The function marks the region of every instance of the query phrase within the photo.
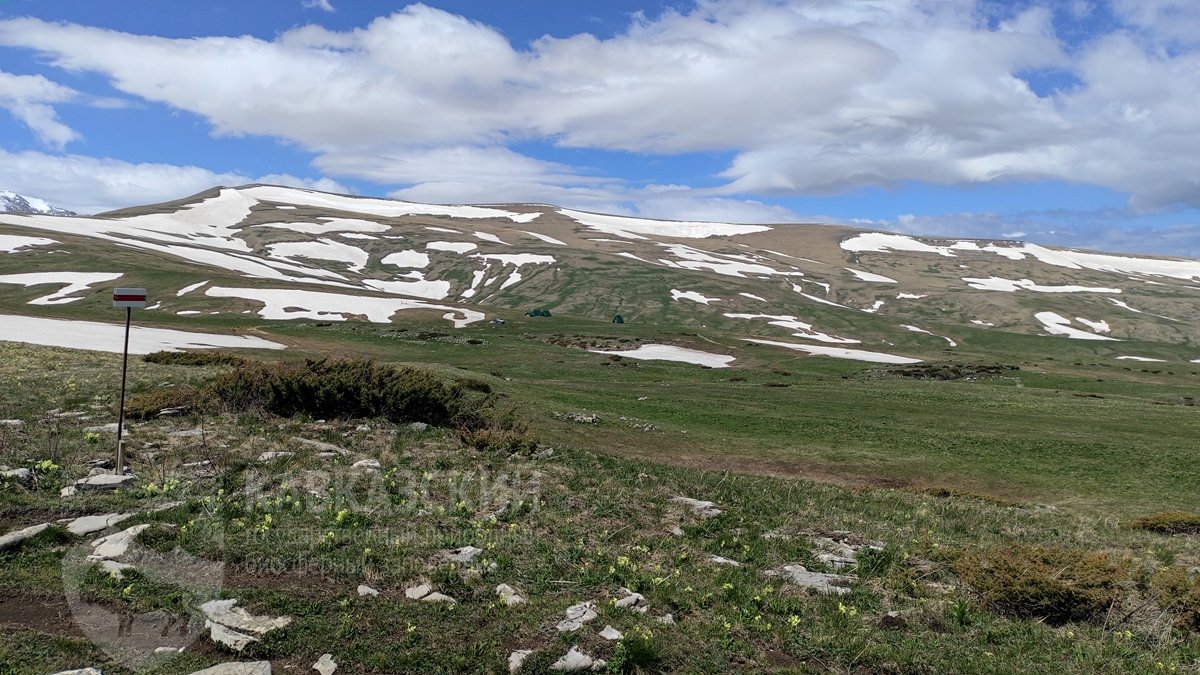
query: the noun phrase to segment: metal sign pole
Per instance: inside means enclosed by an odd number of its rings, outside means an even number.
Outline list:
[[[124,467],[124,452],[123,429],[128,357],[128,350],[132,308],[126,306],[127,314],[124,341],[121,385],[120,404],[117,434],[117,453],[115,475],[122,475]]]
[[[123,430],[129,346],[131,327],[132,308],[144,308],[146,304],[147,290],[143,288],[118,288],[113,290],[113,307],[127,309],[124,339],[120,401],[120,405],[117,432],[117,454],[115,471],[118,476],[124,472],[125,459]]]

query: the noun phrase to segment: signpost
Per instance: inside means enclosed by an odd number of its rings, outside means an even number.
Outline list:
[[[113,308],[125,308],[127,312],[125,330],[122,370],[120,405],[117,435],[117,457],[115,473],[121,475],[124,469],[124,452],[123,429],[129,340],[132,308],[142,308],[146,307],[147,291],[143,288],[115,288],[113,294]]]

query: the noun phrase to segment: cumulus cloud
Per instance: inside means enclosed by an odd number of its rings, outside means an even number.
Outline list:
[[[317,9],[327,12],[335,12],[335,7],[331,4],[330,0],[303,0],[302,4],[304,8]]]
[[[0,106],[31,130],[42,143],[60,149],[70,142],[79,138],[79,134],[59,120],[52,104],[72,101],[78,97],[78,91],[55,83],[40,75],[16,75],[0,70]]]
[[[122,92],[202,115],[218,135],[256,134],[284,139],[310,150],[324,173],[402,186],[396,194],[448,197],[450,201],[515,200],[544,194],[619,205],[632,198],[649,211],[668,198],[586,176],[586,172],[510,152],[508,145],[527,140],[647,154],[730,152],[720,188],[688,194],[685,201],[714,209],[757,209],[745,195],[815,195],[912,180],[951,185],[1051,179],[1100,185],[1129,194],[1131,208],[1143,210],[1200,206],[1200,50],[1200,9],[1190,0],[1112,0],[1119,27],[1068,46],[1054,33],[1056,11],[1071,20],[1094,13],[1096,3],[999,3],[980,0],[834,2],[830,0],[699,0],[691,9],[635,18],[624,33],[602,39],[587,34],[542,38],[519,50],[494,28],[425,5],[412,5],[357,29],[336,31],[309,24],[265,40],[249,36],[170,39],[32,19],[0,20],[0,45],[34,50],[62,69],[100,73]],[[1065,73],[1074,84],[1046,94],[1029,80],[1043,72]]]
[[[57,206],[85,214],[102,212],[130,206],[173,200],[220,185],[232,186],[256,182],[279,184],[344,193],[348,191],[345,187],[329,179],[310,180],[288,175],[271,175],[254,178],[235,173],[219,173],[195,166],[181,166],[157,163],[131,163],[115,159],[90,157],[78,155],[55,155],[31,151],[12,153],[0,149],[0,183],[6,189],[39,197]]]

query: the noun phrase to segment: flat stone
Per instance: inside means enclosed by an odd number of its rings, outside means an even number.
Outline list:
[[[75,495],[77,491],[76,487],[73,485],[69,485],[64,487],[60,489],[60,497],[70,497]]]
[[[381,469],[381,463],[375,459],[364,459],[356,462],[351,465],[351,469],[359,469],[373,471],[377,471]]]
[[[7,533],[4,535],[0,536],[0,550],[5,550],[14,547],[20,543],[37,535],[51,526],[51,522],[35,525],[23,529]]]
[[[87,668],[63,671],[59,671],[53,675],[103,675],[103,671],[88,666]]]
[[[17,419],[6,419],[4,420],[0,420],[0,426],[3,426],[13,428],[21,428],[24,424],[23,420]]]
[[[287,626],[291,621],[290,617],[277,617],[255,616],[236,606],[239,601],[234,599],[208,601],[199,607],[206,618],[205,625],[214,641],[224,644],[240,652],[248,643],[257,641],[264,633]]]
[[[438,592],[433,592],[426,595],[420,599],[421,602],[432,603],[456,604],[456,599]]]
[[[66,529],[73,534],[81,536],[107,529],[135,515],[131,513],[115,514],[85,516],[74,519],[66,525]]]
[[[517,650],[509,654],[508,659],[508,666],[510,675],[515,675],[523,665],[528,656],[532,654],[532,650],[525,649],[527,650]]]
[[[201,428],[192,428],[194,429],[182,430],[169,433],[168,436],[174,438],[189,438],[201,436],[205,434],[205,430]]]
[[[661,624],[665,624],[670,625],[676,623],[672,613],[668,613],[661,616],[655,618],[655,621]]]
[[[269,661],[257,661],[255,662],[232,662],[221,664],[202,670],[193,672],[189,675],[272,675],[271,665]]]
[[[368,432],[372,429],[369,425],[365,424],[361,424],[355,427],[355,432]]]
[[[212,464],[211,460],[201,460],[199,461],[184,463],[180,465],[180,469],[195,470],[210,467]]]
[[[595,659],[579,651],[577,647],[572,647],[568,653],[551,665],[550,670],[558,672],[571,672],[598,671],[603,669],[607,663],[601,659]]]
[[[599,632],[599,637],[609,641],[615,641],[620,640],[623,636],[623,634],[610,625],[606,625],[604,629]]]
[[[338,666],[329,653],[324,653],[312,667],[312,669],[317,670],[322,675],[331,675],[336,671]]]
[[[644,614],[648,609],[648,603],[643,595],[622,587],[620,591],[624,597],[614,602],[615,607],[627,608],[633,611]]]
[[[184,647],[174,648],[176,647],[159,647],[154,649],[154,653],[160,655],[176,654],[181,653],[184,649]]]
[[[347,454],[348,451],[338,446],[332,444],[300,437],[291,437],[291,442],[297,443],[322,452],[334,452],[340,454]]]
[[[445,555],[450,561],[458,563],[471,563],[483,550],[470,545],[462,547],[445,552]]]
[[[118,475],[105,473],[88,477],[77,481],[74,485],[77,490],[90,491],[105,491],[131,487],[137,482],[138,478],[132,474]]]
[[[112,423],[101,425],[85,427],[83,431],[86,433],[117,433],[118,427],[118,423]]]
[[[426,596],[432,592],[432,587],[427,583],[423,583],[419,585],[411,587],[405,590],[405,596],[409,599],[414,600],[418,600]]]
[[[830,553],[821,553],[814,556],[818,561],[838,569],[853,567],[857,565],[857,561],[856,557],[842,556]]]
[[[126,554],[137,535],[149,528],[151,524],[141,524],[111,535],[105,536],[92,541],[93,553],[86,558],[90,561],[97,561],[118,558]]]
[[[685,532],[678,526],[673,526],[666,531],[676,537],[681,537],[685,536]]]
[[[120,581],[125,579],[124,571],[136,569],[134,565],[111,560],[101,560],[99,563],[100,568],[108,575],[114,579]]]
[[[495,589],[496,593],[507,606],[511,607],[526,603],[526,599],[520,595],[518,591],[507,584],[501,583]]]
[[[852,591],[848,586],[857,581],[857,577],[850,575],[828,574],[809,571],[801,565],[796,564],[784,566],[780,571],[769,571],[765,574],[772,576],[782,576],[786,581],[799,586],[812,589],[820,593],[827,594],[845,595]]]
[[[590,601],[586,601],[569,607],[565,610],[566,619],[557,624],[557,630],[560,632],[573,632],[578,630],[584,625],[595,619],[598,615],[594,608],[594,603]]]
[[[286,459],[295,456],[295,453],[287,451],[266,451],[259,455],[256,461],[259,463],[266,463],[282,459]]]
[[[365,585],[359,585],[357,588],[357,592],[359,596],[368,596],[375,597],[380,595],[379,591],[369,586]]]
[[[695,515],[703,519],[713,517],[721,514],[723,512],[712,502],[679,496],[671,498],[671,501],[683,505],[692,510]]]
[[[743,563],[720,556],[714,555],[709,558],[709,561],[715,564],[736,567],[741,567]]]
[[[0,477],[13,481],[24,486],[30,485],[33,480],[33,474],[31,470],[27,468],[18,468],[0,472]]]
[[[423,422],[413,422],[408,426],[412,429],[419,432],[424,431],[428,428],[428,424]]]

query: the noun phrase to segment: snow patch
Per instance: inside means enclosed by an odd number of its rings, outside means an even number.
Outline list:
[[[768,231],[770,227],[755,225],[741,225],[705,222],[663,221],[621,216],[588,213],[566,209],[557,209],[559,213],[591,229],[628,239],[645,239],[642,235],[662,236],[684,238],[704,238],[716,236],[733,236]]]
[[[885,276],[851,268],[844,268],[862,281],[880,283],[899,283],[895,280]]]
[[[1115,360],[1125,360],[1141,362],[1152,362],[1165,363],[1167,360],[1161,359],[1137,356],[1117,356]]]
[[[901,292],[896,295],[896,299],[922,299],[928,296],[925,294],[913,294]]]
[[[722,298],[709,298],[698,292],[692,291],[680,291],[675,289],[671,289],[672,300],[677,301],[683,299],[690,300],[700,304],[707,305],[711,302],[719,302]]]
[[[749,342],[786,348],[805,352],[813,355],[878,363],[899,364],[909,364],[922,362],[920,360],[891,354],[851,349],[782,342],[757,339],[744,339]]]
[[[445,251],[463,254],[467,253],[477,248],[477,244],[466,242],[454,242],[434,241],[426,244],[426,249],[430,250]]]
[[[1080,317],[1076,317],[1075,320],[1089,327],[1093,332],[1100,333],[1109,333],[1111,329],[1108,323],[1104,320],[1094,321]]]
[[[1095,340],[1116,341],[1115,338],[1099,335],[1074,328],[1070,326],[1071,320],[1053,312],[1040,312],[1035,315],[1035,319],[1042,323],[1045,330],[1052,335],[1064,335],[1072,339]]]
[[[544,242],[549,243],[554,245],[567,246],[565,242],[551,236],[531,231],[522,231],[523,233],[536,238]]]
[[[403,268],[422,268],[426,267],[431,263],[428,254],[410,250],[391,253],[384,257],[381,261],[382,264],[391,265]]]
[[[267,255],[293,262],[292,258],[307,258],[311,260],[328,260],[347,263],[351,271],[360,272],[370,258],[367,252],[355,246],[330,239],[319,239],[315,241],[289,241],[267,246]]]
[[[485,315],[480,312],[403,298],[388,298],[313,291],[282,289],[209,287],[205,294],[210,297],[238,298],[260,302],[264,305],[258,312],[260,317],[271,320],[286,320],[304,318],[331,321],[343,321],[352,316],[364,316],[369,321],[375,323],[389,323],[396,312],[408,309],[433,309],[448,310],[447,315],[457,328],[485,319]]]
[[[587,350],[596,353],[613,355],[642,360],[661,360],[688,363],[716,368],[726,368],[736,357],[717,354],[669,345],[653,344],[645,344],[633,350],[617,351]]]
[[[756,295],[742,292],[738,294],[741,295],[740,296],[755,300],[762,302],[768,302],[766,299]]]
[[[13,235],[0,235],[0,252],[5,253],[14,253],[21,249],[30,247],[43,246],[58,244],[59,242],[48,238]]]
[[[1071,293],[1088,292],[1118,294],[1122,293],[1122,289],[1112,288],[1076,286],[1077,285],[1062,285],[1050,286],[1040,285],[1027,278],[1016,281],[998,277],[991,277],[987,278],[962,278],[972,289],[1008,292],[1014,292],[1018,290],[1025,290],[1046,293]]]
[[[854,339],[833,336],[813,330],[813,325],[799,320],[795,316],[787,315],[774,315],[728,313],[724,315],[729,318],[753,320],[758,319],[766,319],[770,325],[779,326],[794,331],[793,336],[835,344],[858,344],[862,342]]]
[[[518,267],[525,265],[552,264],[555,262],[554,256],[534,254],[474,254],[470,257],[498,261],[502,264],[511,265]]]
[[[64,287],[54,293],[31,300],[28,304],[35,305],[56,305],[79,301],[82,297],[67,297],[73,294],[89,290],[90,285],[114,280],[121,277],[122,273],[88,273],[66,272],[40,272],[22,274],[0,275],[0,284],[18,284],[26,287],[49,284],[58,284]]]
[[[504,245],[509,245],[494,234],[483,232],[477,232],[473,232],[475,237],[481,240]]]
[[[207,284],[211,280],[205,280],[185,287],[179,290],[176,294],[177,297],[181,297]]]
[[[125,330],[124,324],[114,324],[12,315],[0,315],[0,340],[58,347],[115,353],[122,353]],[[254,349],[284,349],[286,345],[252,336],[223,335],[144,327],[135,325],[130,328],[129,351],[133,354],[147,354],[159,351],[179,351],[187,349],[239,348]]]

